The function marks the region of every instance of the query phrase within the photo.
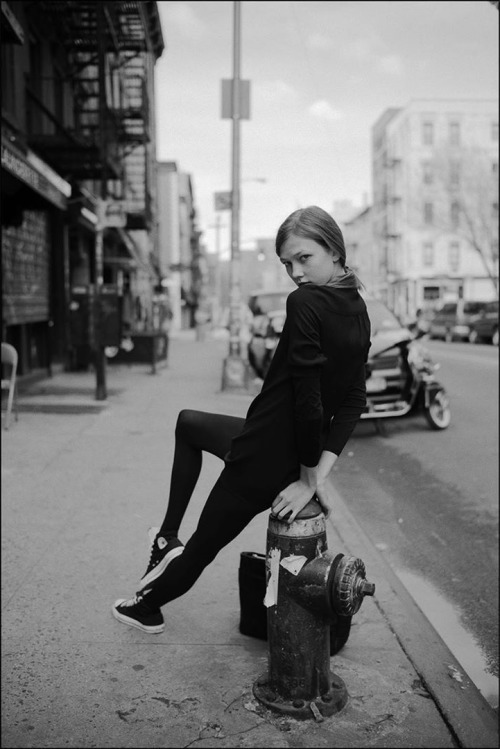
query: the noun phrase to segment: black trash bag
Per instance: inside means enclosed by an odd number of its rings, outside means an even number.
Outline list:
[[[266,590],[266,572],[265,567],[266,555],[256,552],[241,552],[240,559],[240,565],[238,574],[240,605],[240,617],[239,630],[242,634],[267,641],[267,610],[263,603]],[[332,656],[339,652],[346,643],[349,638],[352,616],[341,616],[335,614],[330,629],[330,655]]]

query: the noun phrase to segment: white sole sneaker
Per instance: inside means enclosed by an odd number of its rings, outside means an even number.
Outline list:
[[[165,627],[164,623],[153,625],[148,625],[137,620],[118,611],[116,607],[125,603],[127,599],[117,599],[112,608],[112,612],[115,619],[129,626],[134,627],[149,634],[157,634],[163,632]]]

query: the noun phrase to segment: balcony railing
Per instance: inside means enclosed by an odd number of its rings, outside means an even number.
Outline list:
[[[104,121],[101,126],[98,111],[88,111],[84,121],[80,121],[74,128],[66,127],[61,121],[31,89],[28,85],[26,89],[27,113],[27,140],[29,145],[44,157],[54,169],[76,180],[97,179],[103,176],[109,179],[120,179],[122,174],[121,155],[119,144],[119,126],[116,115],[112,110],[106,109],[104,113]],[[104,141],[100,138],[104,127]]]

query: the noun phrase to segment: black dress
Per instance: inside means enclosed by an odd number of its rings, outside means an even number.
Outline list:
[[[261,390],[249,407],[242,431],[232,442],[231,449],[225,457],[224,483],[242,496],[254,499],[257,491],[263,505],[270,505],[277,493],[299,477],[300,465],[316,466],[323,449],[340,455],[366,405],[365,369],[370,343],[370,323],[365,303],[357,289],[305,284],[293,291],[287,298],[287,313],[283,331]]]

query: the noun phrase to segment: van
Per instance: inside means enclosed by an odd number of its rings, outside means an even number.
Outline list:
[[[470,323],[470,328],[469,341],[473,343],[488,342],[496,346],[499,346],[499,302],[496,300],[487,303],[481,313],[473,317]]]
[[[453,341],[458,340],[465,341],[469,341],[471,318],[481,313],[488,302],[477,300],[465,300],[461,299],[454,302],[448,302],[442,305],[434,314],[430,322],[429,331],[430,338],[440,338],[446,341]]]

